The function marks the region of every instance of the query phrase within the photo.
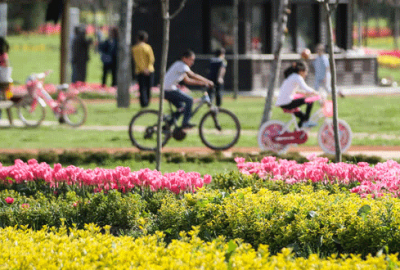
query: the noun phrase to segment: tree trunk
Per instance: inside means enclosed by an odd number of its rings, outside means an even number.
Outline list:
[[[341,162],[341,152],[339,136],[338,127],[338,111],[337,107],[336,74],[336,70],[334,58],[334,53],[333,33],[333,29],[331,15],[331,11],[329,5],[329,0],[325,0],[325,5],[326,17],[328,28],[328,35],[329,57],[331,77],[332,100],[333,104],[333,125],[334,129],[335,149],[335,156],[336,162]]]
[[[70,9],[70,0],[64,0],[63,7],[61,22],[61,38],[60,67],[60,84],[67,83],[68,58],[69,44],[70,44],[69,40],[70,26],[69,27],[70,21],[69,11]]]
[[[164,90],[165,92],[164,85],[164,81],[166,70],[168,54],[169,44],[170,21],[169,14],[169,0],[161,0],[162,9],[163,25],[163,35],[162,54],[160,70],[160,83],[159,112],[158,119],[157,138],[156,161],[156,170],[161,171],[161,159],[162,137],[162,122],[163,110]]]
[[[117,61],[117,103],[117,108],[128,108],[130,104],[130,95],[129,90],[131,83],[131,56],[130,52],[131,42],[131,30],[132,20],[133,4],[133,0],[123,0],[121,3],[120,12],[121,16],[120,21],[120,30],[118,46],[119,46]]]
[[[398,46],[399,30],[399,7],[396,6],[394,7],[395,11],[395,15],[394,30],[395,28],[394,35],[394,46],[396,50],[400,47]]]
[[[238,0],[234,0],[233,13],[233,22],[234,42],[234,46],[233,50],[234,50],[233,77],[234,98],[235,99],[237,99],[239,88],[239,64],[238,57],[239,51],[238,46],[239,48],[238,27],[239,21],[238,14],[239,2]]]
[[[260,126],[269,120],[271,115],[271,110],[273,97],[275,88],[278,83],[279,79],[279,74],[281,66],[281,48],[282,48],[285,36],[284,33],[287,24],[288,16],[289,11],[288,10],[289,0],[280,0],[280,10],[278,22],[278,37],[276,47],[274,51],[274,60],[271,69],[269,79],[269,85],[267,91],[266,101],[262,118]]]

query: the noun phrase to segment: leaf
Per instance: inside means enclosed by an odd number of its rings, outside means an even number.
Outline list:
[[[364,217],[370,213],[371,209],[372,208],[368,205],[365,205],[363,206],[358,210],[357,215],[361,217]]]

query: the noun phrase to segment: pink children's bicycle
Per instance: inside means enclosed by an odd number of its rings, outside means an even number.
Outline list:
[[[77,91],[70,90],[68,84],[64,84],[57,86],[57,98],[54,100],[44,88],[43,84],[45,79],[52,71],[46,71],[46,72],[30,75],[27,80],[26,85],[28,94],[24,95],[17,105],[18,116],[25,125],[32,127],[36,127],[40,125],[45,118],[46,112],[46,104],[50,107],[57,119],[62,123],[64,122],[70,126],[77,127],[85,123],[87,116],[87,109],[82,99],[77,96],[79,92]]]
[[[291,110],[284,110],[285,113],[290,113],[292,116],[291,120],[285,123],[277,120],[272,120],[268,121],[261,126],[258,133],[258,144],[261,150],[268,151],[272,151],[281,154],[285,153],[291,145],[297,145],[306,143],[308,139],[308,133],[311,128],[305,127],[300,128],[297,123],[297,120],[294,114],[299,108]],[[325,153],[333,155],[335,154],[335,146],[333,122],[331,118],[333,115],[332,101],[323,101],[320,108],[310,117],[310,121],[317,123],[322,119],[325,119],[319,130],[317,136],[319,145]],[[343,119],[338,119],[339,138],[341,150],[344,152],[350,147],[352,139],[352,132],[350,127]],[[306,98],[306,102],[313,102],[321,99],[320,95],[312,97]],[[295,97],[299,98],[300,96]]]

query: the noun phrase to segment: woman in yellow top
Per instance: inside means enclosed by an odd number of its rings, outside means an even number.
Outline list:
[[[153,51],[150,45],[147,44],[148,36],[147,32],[143,31],[139,31],[137,35],[137,42],[132,48],[132,53],[135,65],[135,71],[137,78],[139,86],[140,98],[140,104],[142,108],[148,106],[150,102],[151,94],[151,89],[153,85],[154,75],[154,62],[155,60]]]

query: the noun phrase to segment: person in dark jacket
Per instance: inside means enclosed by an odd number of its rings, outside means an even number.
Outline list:
[[[209,73],[207,77],[209,80],[213,81],[214,85],[214,87],[207,90],[209,96],[211,100],[213,99],[214,91],[215,91],[216,100],[216,104],[218,107],[221,106],[222,102],[222,93],[224,86],[224,77],[226,72],[227,62],[225,58],[225,48],[221,48],[216,51],[215,56],[216,57],[214,57],[210,59],[209,68]]]
[[[109,35],[108,39],[99,45],[99,50],[101,54],[101,60],[103,63],[103,71],[102,82],[103,88],[106,84],[106,80],[107,76],[111,71],[112,77],[112,81],[111,86],[117,86],[117,62],[118,40],[118,28],[112,27],[109,31]]]
[[[85,27],[76,26],[75,29],[75,35],[72,41],[71,57],[72,69],[72,83],[81,82],[86,82],[87,67],[87,63],[89,60],[89,48],[92,40],[86,38],[86,31]]]

